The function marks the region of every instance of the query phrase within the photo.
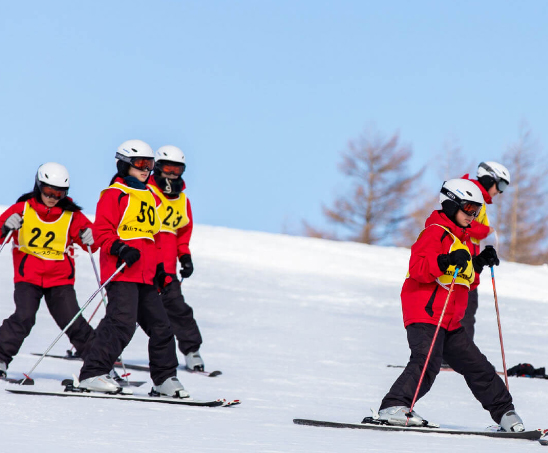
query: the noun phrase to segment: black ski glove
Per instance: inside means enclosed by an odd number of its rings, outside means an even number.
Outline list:
[[[116,240],[113,244],[110,250],[111,254],[119,257],[117,265],[118,268],[124,261],[129,268],[140,259],[140,251],[135,248],[130,246],[119,240]]]
[[[163,293],[166,286],[170,284],[174,280],[169,274],[165,272],[164,263],[157,264],[156,273],[153,282],[159,293]]]
[[[491,267],[496,265],[497,267],[500,263],[496,251],[493,246],[488,245],[483,251],[473,258],[473,263],[474,269],[476,273],[480,274],[485,266]]]
[[[191,256],[190,254],[183,254],[179,259],[181,265],[180,274],[182,278],[187,278],[191,276],[193,272],[193,265],[192,261]]]
[[[466,250],[462,249],[458,249],[448,254],[442,254],[438,255],[437,260],[439,269],[444,273],[452,264],[460,269],[466,269],[468,262],[471,258],[470,253]]]

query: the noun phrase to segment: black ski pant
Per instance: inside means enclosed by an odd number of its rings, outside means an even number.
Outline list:
[[[30,333],[36,321],[36,317],[40,304],[41,298],[44,297],[48,310],[60,329],[64,329],[80,310],[73,285],[64,285],[47,288],[24,282],[15,283],[14,295],[15,311],[9,318],[5,319],[0,327],[0,360],[8,364],[12,361],[13,357],[17,354],[25,339]],[[67,329],[66,334],[80,356],[85,357],[94,337],[94,330],[85,320],[82,316],[79,316],[73,324]],[[44,348],[47,342],[49,338],[44,340]]]
[[[439,371],[443,356],[454,370],[464,376],[468,386],[477,400],[482,404],[483,408],[489,411],[493,420],[498,423],[506,412],[514,409],[512,398],[503,381],[462,327],[454,331],[450,331],[440,328],[417,399],[418,400],[430,390]],[[411,406],[437,325],[422,323],[417,323],[407,326],[407,335],[409,346],[411,350],[411,357],[405,369],[382,400],[380,409],[395,406]]]
[[[181,291],[181,286],[175,275],[173,280],[164,290],[162,294],[162,300],[170,322],[173,331],[178,343],[179,350],[185,355],[194,352],[198,351],[202,343],[202,338],[196,321],[193,315],[193,309],[186,303]]]
[[[468,292],[468,303],[466,311],[461,323],[465,330],[472,340],[474,339],[475,329],[475,317],[478,307],[478,293],[477,288]]]
[[[87,355],[80,373],[80,380],[109,373],[124,349],[128,345],[136,330],[137,322],[149,338],[148,348],[150,371],[151,377],[155,385],[160,385],[167,379],[176,375],[177,362],[174,336],[160,296],[153,285],[130,282],[111,282],[107,287],[108,302],[105,316],[97,327],[95,338]]]

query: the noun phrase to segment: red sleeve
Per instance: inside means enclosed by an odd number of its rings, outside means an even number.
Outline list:
[[[21,216],[23,217],[24,208],[25,202],[19,202],[6,209],[0,216],[0,230],[6,221],[12,214],[17,213]],[[0,233],[0,238],[4,238],[4,234]],[[13,239],[13,234],[12,236],[10,239]]]
[[[93,225],[93,234],[96,247],[101,247],[106,253],[110,253],[111,246],[115,241],[120,239],[117,234],[117,230],[128,202],[128,195],[117,189],[114,188],[104,191],[97,205],[96,212],[96,219]]]
[[[470,226],[467,230],[467,233],[473,238],[475,238],[479,240],[483,240],[484,239],[489,235],[490,227],[474,220],[473,220]]]
[[[80,211],[76,211],[73,215],[72,220],[69,231],[69,241],[78,244],[83,250],[87,252],[87,247],[81,242],[80,233],[82,231],[93,226],[89,219]],[[94,237],[94,243],[91,247],[92,252],[95,252],[98,248],[97,243]]]
[[[180,257],[185,254],[191,254],[189,247],[189,243],[191,238],[193,227],[193,219],[190,201],[189,201],[188,196],[186,201],[187,207],[187,215],[189,219],[189,223],[185,226],[177,230],[177,256]]]
[[[430,283],[434,281],[443,274],[438,265],[437,257],[441,254],[448,253],[452,239],[448,234],[442,243],[441,238],[446,231],[438,227],[433,226],[426,229],[412,247],[409,268],[410,277],[419,282],[424,283]]]

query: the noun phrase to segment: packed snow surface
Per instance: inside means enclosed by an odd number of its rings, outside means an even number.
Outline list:
[[[36,452],[171,452],[400,452],[526,451],[540,447],[537,442],[432,434],[347,430],[293,425],[294,417],[358,423],[375,408],[401,371],[386,364],[406,364],[409,353],[402,321],[399,294],[407,268],[409,250],[196,225],[191,245],[196,273],[182,283],[186,300],[193,308],[205,342],[201,350],[207,370],[222,370],[223,375],[212,379],[180,371],[178,376],[192,396],[199,399],[222,398],[242,400],[242,405],[231,408],[198,408],[136,402],[15,395],[1,390],[10,384],[0,383],[1,451]],[[547,365],[547,266],[535,267],[504,262],[495,271],[507,362],[509,366],[527,362],[539,367]],[[416,404],[416,411],[429,420],[449,427],[481,430],[494,423],[473,397],[462,377],[453,372],[441,372],[431,392]],[[509,378],[516,407],[528,428],[548,428],[548,380]],[[476,335],[478,345],[498,369],[503,369],[490,273],[483,272]],[[44,351],[60,333],[43,302],[32,332],[9,367],[9,376],[18,378],[30,370],[38,358],[29,353]],[[33,373],[36,388],[61,389],[59,381],[79,372],[80,363],[45,358]],[[0,254],[0,318],[13,314],[13,270],[10,245]],[[97,287],[89,255],[78,249],[76,289],[81,306]],[[122,356],[127,363],[147,364],[147,336],[139,329]],[[151,389],[150,377],[146,373],[133,371],[130,378],[150,381],[134,392],[142,395]],[[71,347],[64,336],[50,352],[62,354]],[[88,318],[100,301],[96,297],[84,314]],[[105,310],[101,307],[91,323],[95,326]]]

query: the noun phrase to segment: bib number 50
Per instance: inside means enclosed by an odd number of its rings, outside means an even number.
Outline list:
[[[139,214],[136,220],[141,223],[143,223],[148,219],[150,225],[154,227],[155,221],[155,210],[154,206],[149,206],[147,202],[141,201],[141,205]]]

